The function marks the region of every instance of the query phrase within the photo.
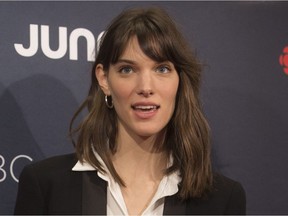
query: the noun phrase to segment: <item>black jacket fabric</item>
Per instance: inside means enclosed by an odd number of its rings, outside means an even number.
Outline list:
[[[70,154],[50,158],[39,162],[33,163],[25,167],[20,175],[17,198],[14,213],[17,214],[55,214],[84,215],[82,214],[106,215],[107,194],[106,196],[107,185],[105,181],[98,177],[97,172],[90,171],[78,172],[72,171],[72,167],[76,164],[77,159],[75,154]],[[183,202],[178,199],[177,195],[170,196],[165,198],[164,211],[164,215],[186,215],[215,214],[219,215],[228,214],[246,214],[246,201],[244,189],[239,183],[221,175],[214,174],[214,190],[205,198],[192,198]]]

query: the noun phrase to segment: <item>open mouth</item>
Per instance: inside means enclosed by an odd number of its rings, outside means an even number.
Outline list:
[[[149,112],[154,111],[160,108],[160,106],[158,105],[139,105],[135,106],[131,106],[133,110],[138,111],[145,112]]]

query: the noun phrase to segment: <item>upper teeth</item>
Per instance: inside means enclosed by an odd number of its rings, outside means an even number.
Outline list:
[[[153,105],[145,106],[139,105],[141,106],[135,106],[136,109],[155,109],[158,107],[156,106],[151,106]]]

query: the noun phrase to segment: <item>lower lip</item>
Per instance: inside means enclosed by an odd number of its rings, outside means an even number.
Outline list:
[[[139,118],[142,119],[149,119],[155,116],[158,111],[158,109],[154,109],[156,110],[146,111],[134,110],[135,115]]]

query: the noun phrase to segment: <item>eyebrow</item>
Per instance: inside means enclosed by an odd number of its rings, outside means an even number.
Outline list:
[[[118,61],[114,64],[124,63],[131,64],[135,65],[136,63],[137,62],[127,59],[118,59]]]
[[[125,63],[135,65],[138,63],[132,60],[126,59],[118,59],[118,61],[114,64]],[[165,61],[157,62],[155,62],[159,64],[162,63],[169,63],[174,64],[168,60]]]

